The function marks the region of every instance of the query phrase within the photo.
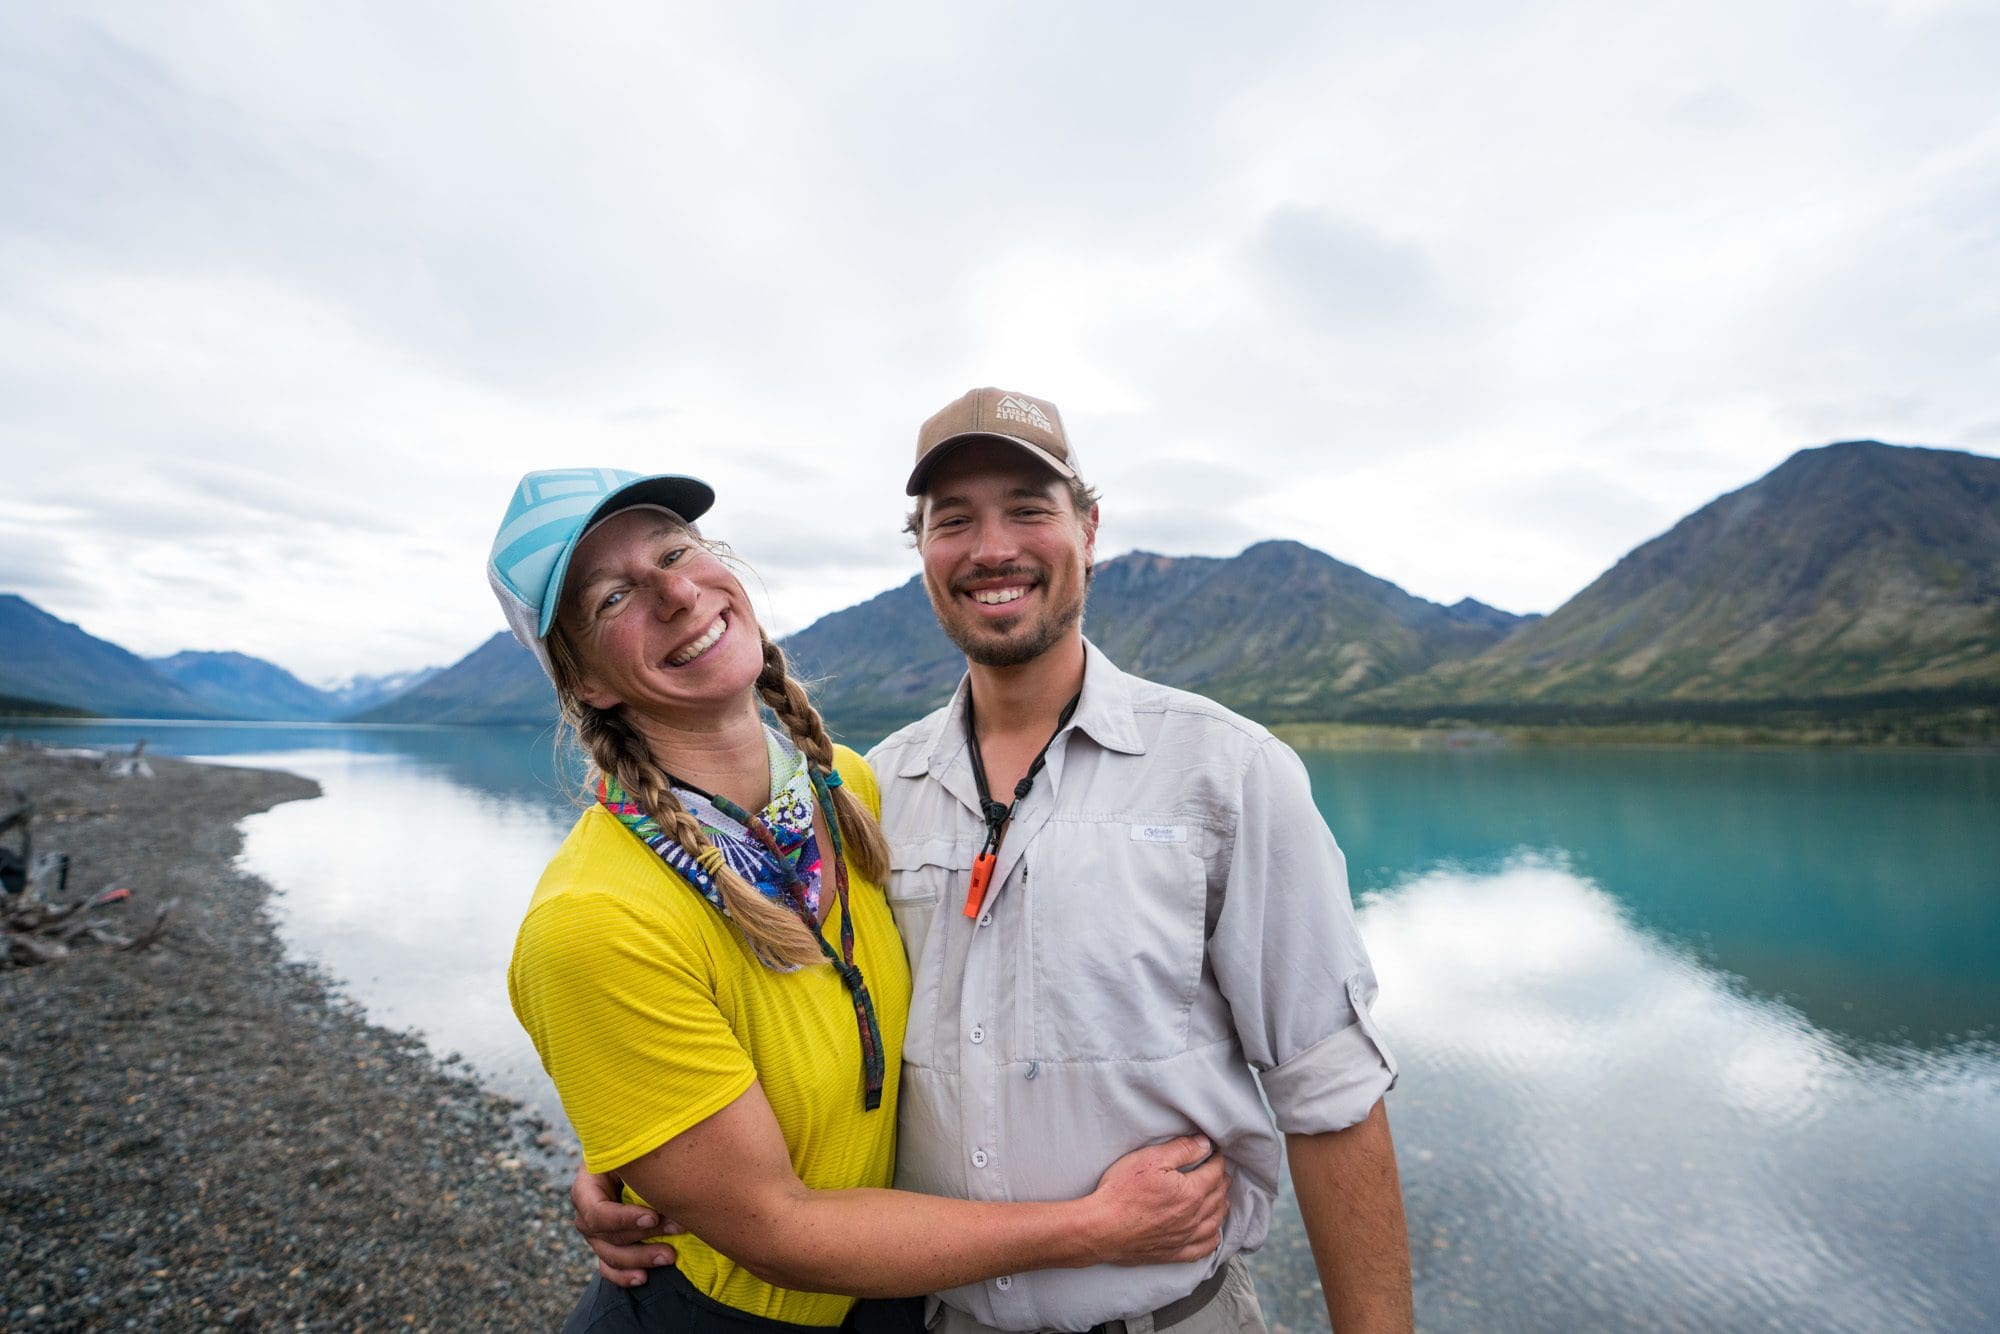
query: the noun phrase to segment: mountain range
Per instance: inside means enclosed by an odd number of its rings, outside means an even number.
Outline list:
[[[1857,440],[1800,451],[1762,478],[1707,504],[1633,551],[1548,617],[1516,615],[1470,599],[1441,606],[1296,541],[1263,541],[1228,559],[1131,553],[1101,563],[1093,573],[1085,630],[1114,660],[1135,673],[1205,694],[1267,722],[1346,719],[1415,722],[1454,717],[1679,717],[1717,706],[1859,707],[1876,700],[2000,703],[2000,459]],[[186,653],[148,663],[12,596],[0,596],[0,696],[135,716],[338,717],[370,722],[547,724],[553,695],[530,654],[501,632],[446,669],[354,689],[342,700],[243,654]],[[781,641],[835,729],[854,737],[880,734],[942,702],[960,676],[963,661],[935,625],[919,578],[829,616]]]
[[[52,615],[18,595],[0,594],[0,696],[10,701],[0,712],[58,710],[117,717],[310,721],[342,720],[434,675],[438,669],[351,678],[332,691],[312,686],[272,663],[240,653],[191,651],[145,659]]]
[[[1098,564],[1089,591],[1086,632],[1116,662],[1139,675],[1202,693],[1264,719],[1323,717],[1345,697],[1443,662],[1473,656],[1528,619],[1469,601],[1445,608],[1300,543],[1268,540],[1230,558],[1172,557],[1136,551]],[[855,733],[886,731],[942,703],[963,673],[963,659],[937,627],[919,577],[898,588],[821,620],[781,642],[798,673],[810,681],[826,716]]]
[[[1959,452],[1855,441],[1800,451],[1764,477],[1697,510],[1660,536],[1641,545],[1551,615],[1474,658],[1443,664],[1357,697],[1362,712],[1532,705],[1595,706],[1672,712],[1674,706],[1758,701],[1827,704],[1873,697],[1975,694],[2000,686],[2000,460]]]
[[[367,723],[507,724],[547,725],[557,716],[554,691],[533,655],[505,631],[494,634],[466,657],[389,700],[357,714],[353,721]]]
[[[0,595],[0,694],[107,716],[213,718],[227,716],[140,657],[52,615],[16,594]]]

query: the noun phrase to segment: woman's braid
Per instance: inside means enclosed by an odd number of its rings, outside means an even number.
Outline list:
[[[696,820],[686,811],[642,739],[617,710],[601,710],[579,700],[572,688],[563,682],[574,659],[559,630],[550,635],[551,660],[558,666],[558,696],[564,715],[596,769],[614,778],[689,856],[698,859],[711,847]],[[761,958],[788,965],[812,965],[825,958],[816,937],[797,913],[767,898],[718,858],[711,858],[710,873],[729,916]]]
[[[764,665],[756,683],[757,692],[810,763],[824,774],[834,772],[833,746],[821,718],[803,685],[790,675],[782,649],[760,630]],[[877,821],[864,804],[843,785],[833,788],[831,818],[836,820],[847,854],[861,874],[877,885],[886,885],[889,868],[888,845]]]

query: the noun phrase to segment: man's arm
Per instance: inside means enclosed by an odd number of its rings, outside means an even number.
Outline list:
[[[623,1204],[619,1180],[610,1174],[594,1174],[580,1165],[570,1187],[574,1227],[594,1252],[602,1278],[621,1287],[634,1287],[646,1281],[648,1270],[677,1262],[677,1251],[667,1243],[649,1243],[647,1239],[663,1234],[677,1234],[685,1230],[670,1220],[661,1220],[651,1208]]]
[[[1291,1175],[1333,1328],[1342,1333],[1413,1330],[1410,1250],[1396,1161],[1385,1106],[1379,1101],[1362,1121],[1343,1130],[1286,1136]]]
[[[1353,919],[1344,857],[1314,804],[1306,771],[1290,749],[1267,737],[1243,769],[1239,816],[1227,865],[1222,908],[1209,941],[1209,956],[1249,1061],[1256,1067],[1279,1129],[1285,1132],[1294,1183],[1334,1327],[1340,1330],[1409,1330],[1411,1321],[1410,1260],[1400,1187],[1382,1095],[1395,1083],[1396,1065],[1373,1022],[1374,974]]]

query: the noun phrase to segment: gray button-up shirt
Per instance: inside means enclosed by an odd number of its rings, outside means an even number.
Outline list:
[[[1194,1131],[1208,1135],[1230,1161],[1230,1209],[1219,1253],[1196,1264],[1038,1271],[951,1290],[943,1298],[989,1326],[1072,1329],[1153,1310],[1185,1295],[1229,1256],[1263,1243],[1282,1163],[1282,1133],[1335,1131],[1358,1122],[1394,1082],[1397,1067],[1371,1021],[1375,978],[1353,922],[1343,856],[1317,810],[1298,757],[1261,727],[1206,699],[1126,675],[1089,644],[1082,701],[1008,828],[980,917],[964,917],[969,871],[984,834],[964,733],[965,683],[946,707],[888,737],[872,752],[893,859],[889,898],[911,960],[914,993],[904,1051],[897,1186],[927,1193],[987,1200],[1051,1200],[1086,1195],[1109,1163],[1133,1148]]]

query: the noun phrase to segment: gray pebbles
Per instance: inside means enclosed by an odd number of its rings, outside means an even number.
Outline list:
[[[292,775],[155,760],[156,778],[112,778],[89,761],[0,749],[0,788],[25,787],[36,804],[35,848],[69,852],[71,896],[126,885],[132,901],[102,913],[121,928],[174,896],[181,902],[160,944],[142,955],[88,950],[0,978],[0,1326],[29,1329],[549,1329],[559,1325],[592,1269],[568,1224],[566,1201],[542,1168],[532,1140],[544,1128],[433,1059],[416,1039],[370,1025],[314,968],[286,961],[263,907],[268,887],[234,870],[240,818],[318,791]]]

